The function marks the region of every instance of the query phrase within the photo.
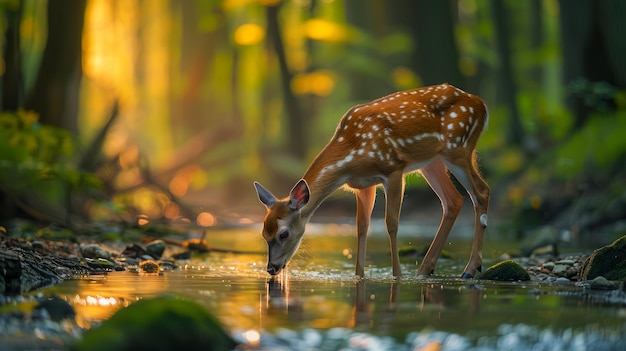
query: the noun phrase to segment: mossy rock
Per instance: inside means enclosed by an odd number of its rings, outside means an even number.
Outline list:
[[[171,296],[167,296],[141,300],[119,311],[100,326],[92,329],[84,333],[82,340],[73,345],[72,350],[126,350],[130,351],[143,350],[176,350],[182,348],[192,350],[231,350],[236,347],[236,343],[224,330],[217,319],[204,308],[196,302]]]
[[[581,269],[580,280],[591,280],[599,276],[602,276],[609,280],[622,280],[626,279],[626,235],[612,242],[611,244],[595,250],[590,256],[586,258],[582,265]]]
[[[516,262],[512,260],[506,260],[493,265],[490,267],[482,274],[477,278],[484,280],[507,281],[529,281],[530,277],[527,271],[520,265]]]

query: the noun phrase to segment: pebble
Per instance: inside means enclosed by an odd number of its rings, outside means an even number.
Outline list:
[[[570,259],[564,259],[557,261],[554,263],[561,265],[573,266],[575,263],[575,261]]]
[[[556,264],[553,269],[552,272],[555,276],[561,277],[565,277],[566,275],[567,270],[569,267],[565,265],[560,264]]]
[[[559,280],[559,282],[570,281],[579,281],[579,273],[581,266],[581,262],[585,259],[584,255],[578,256],[569,256],[561,258],[562,257],[547,256],[530,260],[517,259],[527,270],[531,275],[531,279],[535,281],[555,282],[559,278],[564,278]]]

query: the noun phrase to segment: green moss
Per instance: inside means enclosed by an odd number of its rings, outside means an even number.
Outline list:
[[[182,348],[192,350],[230,350],[235,348],[236,344],[224,330],[217,319],[198,303],[177,297],[168,296],[141,300],[119,311],[112,317],[100,326],[90,330],[85,333],[82,340],[72,346],[71,350],[176,350]]]
[[[531,279],[527,271],[516,262],[512,260],[506,260],[493,265],[488,268],[483,274],[479,276],[479,279],[487,280],[506,281],[527,281]]]

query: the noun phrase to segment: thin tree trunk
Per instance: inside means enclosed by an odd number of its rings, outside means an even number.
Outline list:
[[[21,2],[17,3],[18,8],[14,9],[8,9],[5,13],[6,22],[4,60],[4,73],[2,77],[2,84],[1,101],[0,106],[3,110],[14,111],[23,105],[23,81],[21,71],[20,31],[21,11]]]
[[[498,91],[501,95],[502,100],[509,110],[509,121],[507,133],[507,139],[510,144],[521,146],[524,150],[524,143],[525,133],[521,122],[521,118],[517,104],[516,98],[518,93],[517,85],[514,78],[511,54],[510,41],[510,33],[508,25],[508,14],[503,0],[491,0],[491,6],[492,16],[494,20],[495,34],[497,50],[499,59],[498,80]]]
[[[286,109],[288,124],[288,143],[287,147],[296,158],[303,159],[306,155],[306,136],[305,132],[307,124],[307,119],[303,114],[298,101],[291,89],[292,74],[288,66],[283,42],[278,23],[278,13],[281,5],[267,6],[267,27],[268,37],[275,50],[279,62],[283,97]]]
[[[29,96],[26,107],[39,113],[42,122],[67,129],[74,134],[78,134],[78,127],[77,123],[80,81],[82,74],[81,60],[83,23],[86,5],[86,0],[48,1],[48,38],[35,84],[33,90]]]

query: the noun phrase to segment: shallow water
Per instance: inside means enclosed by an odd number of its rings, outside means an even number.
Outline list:
[[[257,232],[239,231],[210,233],[211,243],[216,247],[233,247],[258,254],[210,253],[182,263],[182,269],[155,274],[119,272],[67,281],[43,292],[63,296],[76,308],[78,324],[85,328],[108,318],[119,309],[142,298],[168,294],[184,296],[199,302],[213,312],[235,336],[253,345],[258,344],[275,349],[291,349],[295,340],[302,343],[317,342],[312,348],[337,349],[354,346],[358,349],[369,349],[360,344],[354,344],[354,338],[367,338],[371,349],[386,349],[372,340],[390,345],[387,349],[416,348],[420,341],[426,345],[432,342],[443,344],[445,349],[480,347],[497,349],[510,343],[510,349],[521,349],[548,340],[547,348],[561,347],[569,349],[576,345],[589,346],[588,342],[606,341],[609,348],[626,341],[626,305],[607,302],[609,292],[592,293],[580,284],[516,283],[499,283],[458,279],[466,262],[471,242],[461,239],[451,241],[447,248],[456,259],[440,259],[435,275],[426,279],[418,279],[416,260],[404,260],[402,267],[404,275],[399,279],[392,279],[386,236],[372,234],[368,240],[368,256],[365,280],[355,279],[352,253],[356,250],[354,236],[344,234],[345,228],[332,228],[325,235],[311,233],[286,271],[271,279],[265,271],[265,245]],[[485,249],[485,267],[513,244],[489,242]],[[322,342],[338,335],[345,339],[344,346],[322,347]],[[416,239],[402,236],[402,244],[416,244]],[[457,341],[451,344],[451,336],[458,337]],[[417,239],[420,244],[429,240]]]

